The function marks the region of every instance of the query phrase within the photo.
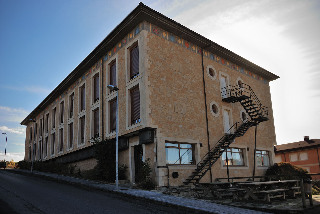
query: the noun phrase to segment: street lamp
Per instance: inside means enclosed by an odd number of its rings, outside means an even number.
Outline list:
[[[32,153],[31,158],[31,163],[32,161],[31,170],[31,174],[33,171],[33,165],[34,159],[33,161],[34,157],[34,143],[32,142],[31,141],[32,145],[32,150],[31,155]],[[29,119],[29,121],[34,123],[35,121],[36,123],[35,119]],[[31,134],[32,136],[32,133]]]
[[[119,88],[115,87],[117,86],[112,85],[108,85],[107,88],[108,88],[112,91],[116,91],[116,190],[118,190],[118,139],[119,125],[118,108],[118,94]]]

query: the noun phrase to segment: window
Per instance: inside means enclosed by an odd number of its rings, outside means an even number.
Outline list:
[[[96,74],[93,78],[93,103],[94,103],[99,100],[99,74]]]
[[[59,152],[62,152],[63,150],[63,129],[59,129],[59,141],[60,139],[59,144]]]
[[[51,155],[54,155],[55,151],[55,133],[52,134],[51,148]]]
[[[116,112],[117,108],[116,103],[117,105],[116,100],[117,99],[114,99],[109,102],[110,106],[110,131],[109,129],[110,133],[116,131]]]
[[[71,148],[73,147],[73,123],[71,123],[68,125],[69,135],[69,146],[68,144],[69,148]]]
[[[30,127],[30,143],[32,141],[32,137],[33,133],[32,127]]]
[[[56,112],[56,108],[54,108],[52,114],[52,128],[55,128],[55,122]]]
[[[113,61],[110,65],[110,77],[109,81],[110,85],[116,86],[117,85],[116,78],[116,61]]]
[[[73,118],[74,108],[74,93],[72,93],[69,97],[69,118]]]
[[[49,114],[50,113],[46,114],[45,127],[46,133],[48,133],[49,127]]]
[[[43,123],[43,119],[40,119],[40,124],[39,131],[39,135],[42,136]]]
[[[270,162],[269,151],[267,151],[257,150],[256,152],[256,156],[257,166],[269,166],[270,164]]]
[[[192,144],[180,143],[166,142],[165,146],[166,152],[166,163],[169,164],[193,164],[195,163],[194,158],[194,147]]]
[[[132,125],[136,124],[140,122],[140,97],[139,86],[136,86],[130,90],[131,102],[131,125]]]
[[[80,142],[78,143],[83,144],[85,141],[85,116],[84,116],[80,118],[80,135],[79,133],[80,137],[78,138],[80,138]]]
[[[94,138],[99,137],[99,108],[98,108],[94,110],[93,113],[93,119],[94,117],[93,124],[93,136]]]
[[[289,154],[290,162],[293,162],[298,161],[298,157],[297,153],[291,153],[293,154]]]
[[[243,149],[237,148],[229,148],[228,147],[227,152],[223,152],[222,157],[223,165],[226,166],[227,164],[227,157],[228,159],[228,165],[231,166],[244,166],[243,151]]]
[[[306,152],[302,152],[304,153],[300,153],[299,156],[301,161],[308,160],[308,153]]]
[[[139,50],[138,43],[134,44],[130,50],[130,79],[132,79],[139,75]]]
[[[48,137],[45,138],[44,151],[44,157],[47,157],[47,153],[48,143]]]
[[[63,123],[64,121],[64,116],[63,118],[64,114],[64,103],[63,100],[60,104],[60,123]]]
[[[80,102],[80,111],[86,110],[85,109],[85,85],[84,85],[80,87],[80,100],[79,98]]]

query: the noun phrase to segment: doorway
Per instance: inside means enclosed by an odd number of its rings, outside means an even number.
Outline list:
[[[220,78],[220,82],[221,94],[222,98],[227,98],[227,86],[228,82],[227,80],[227,76],[221,75]]]
[[[141,172],[142,172],[143,160],[143,149],[142,145],[137,145],[133,147],[134,149],[134,181],[135,183],[139,183],[141,181],[142,177]]]

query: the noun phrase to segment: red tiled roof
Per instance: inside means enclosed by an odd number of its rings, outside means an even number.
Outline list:
[[[275,150],[276,154],[278,152],[289,150],[304,149],[312,147],[320,147],[320,139],[311,139],[307,142],[308,141],[302,141],[291,143],[286,144],[278,145],[275,146]]]

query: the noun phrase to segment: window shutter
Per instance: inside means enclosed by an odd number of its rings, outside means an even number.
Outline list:
[[[85,86],[84,86],[82,87],[81,88],[81,96],[80,94],[81,98],[80,96],[81,100],[81,104],[80,102],[81,108],[80,110],[82,110],[80,111],[85,110]]]
[[[99,75],[95,75],[94,80],[94,102],[98,100],[99,98]]]
[[[99,109],[96,109],[94,112],[94,137],[98,137],[99,135]]]
[[[110,85],[116,86],[116,62],[113,62],[111,66],[110,67]]]
[[[116,107],[117,109],[116,103],[116,99],[114,99],[110,101],[110,132],[112,132],[116,130]]]
[[[139,74],[139,51],[138,44],[130,50],[130,79],[131,79],[137,75]]]
[[[139,86],[137,86],[130,90],[131,94],[131,124],[134,124],[140,121],[140,97]]]

